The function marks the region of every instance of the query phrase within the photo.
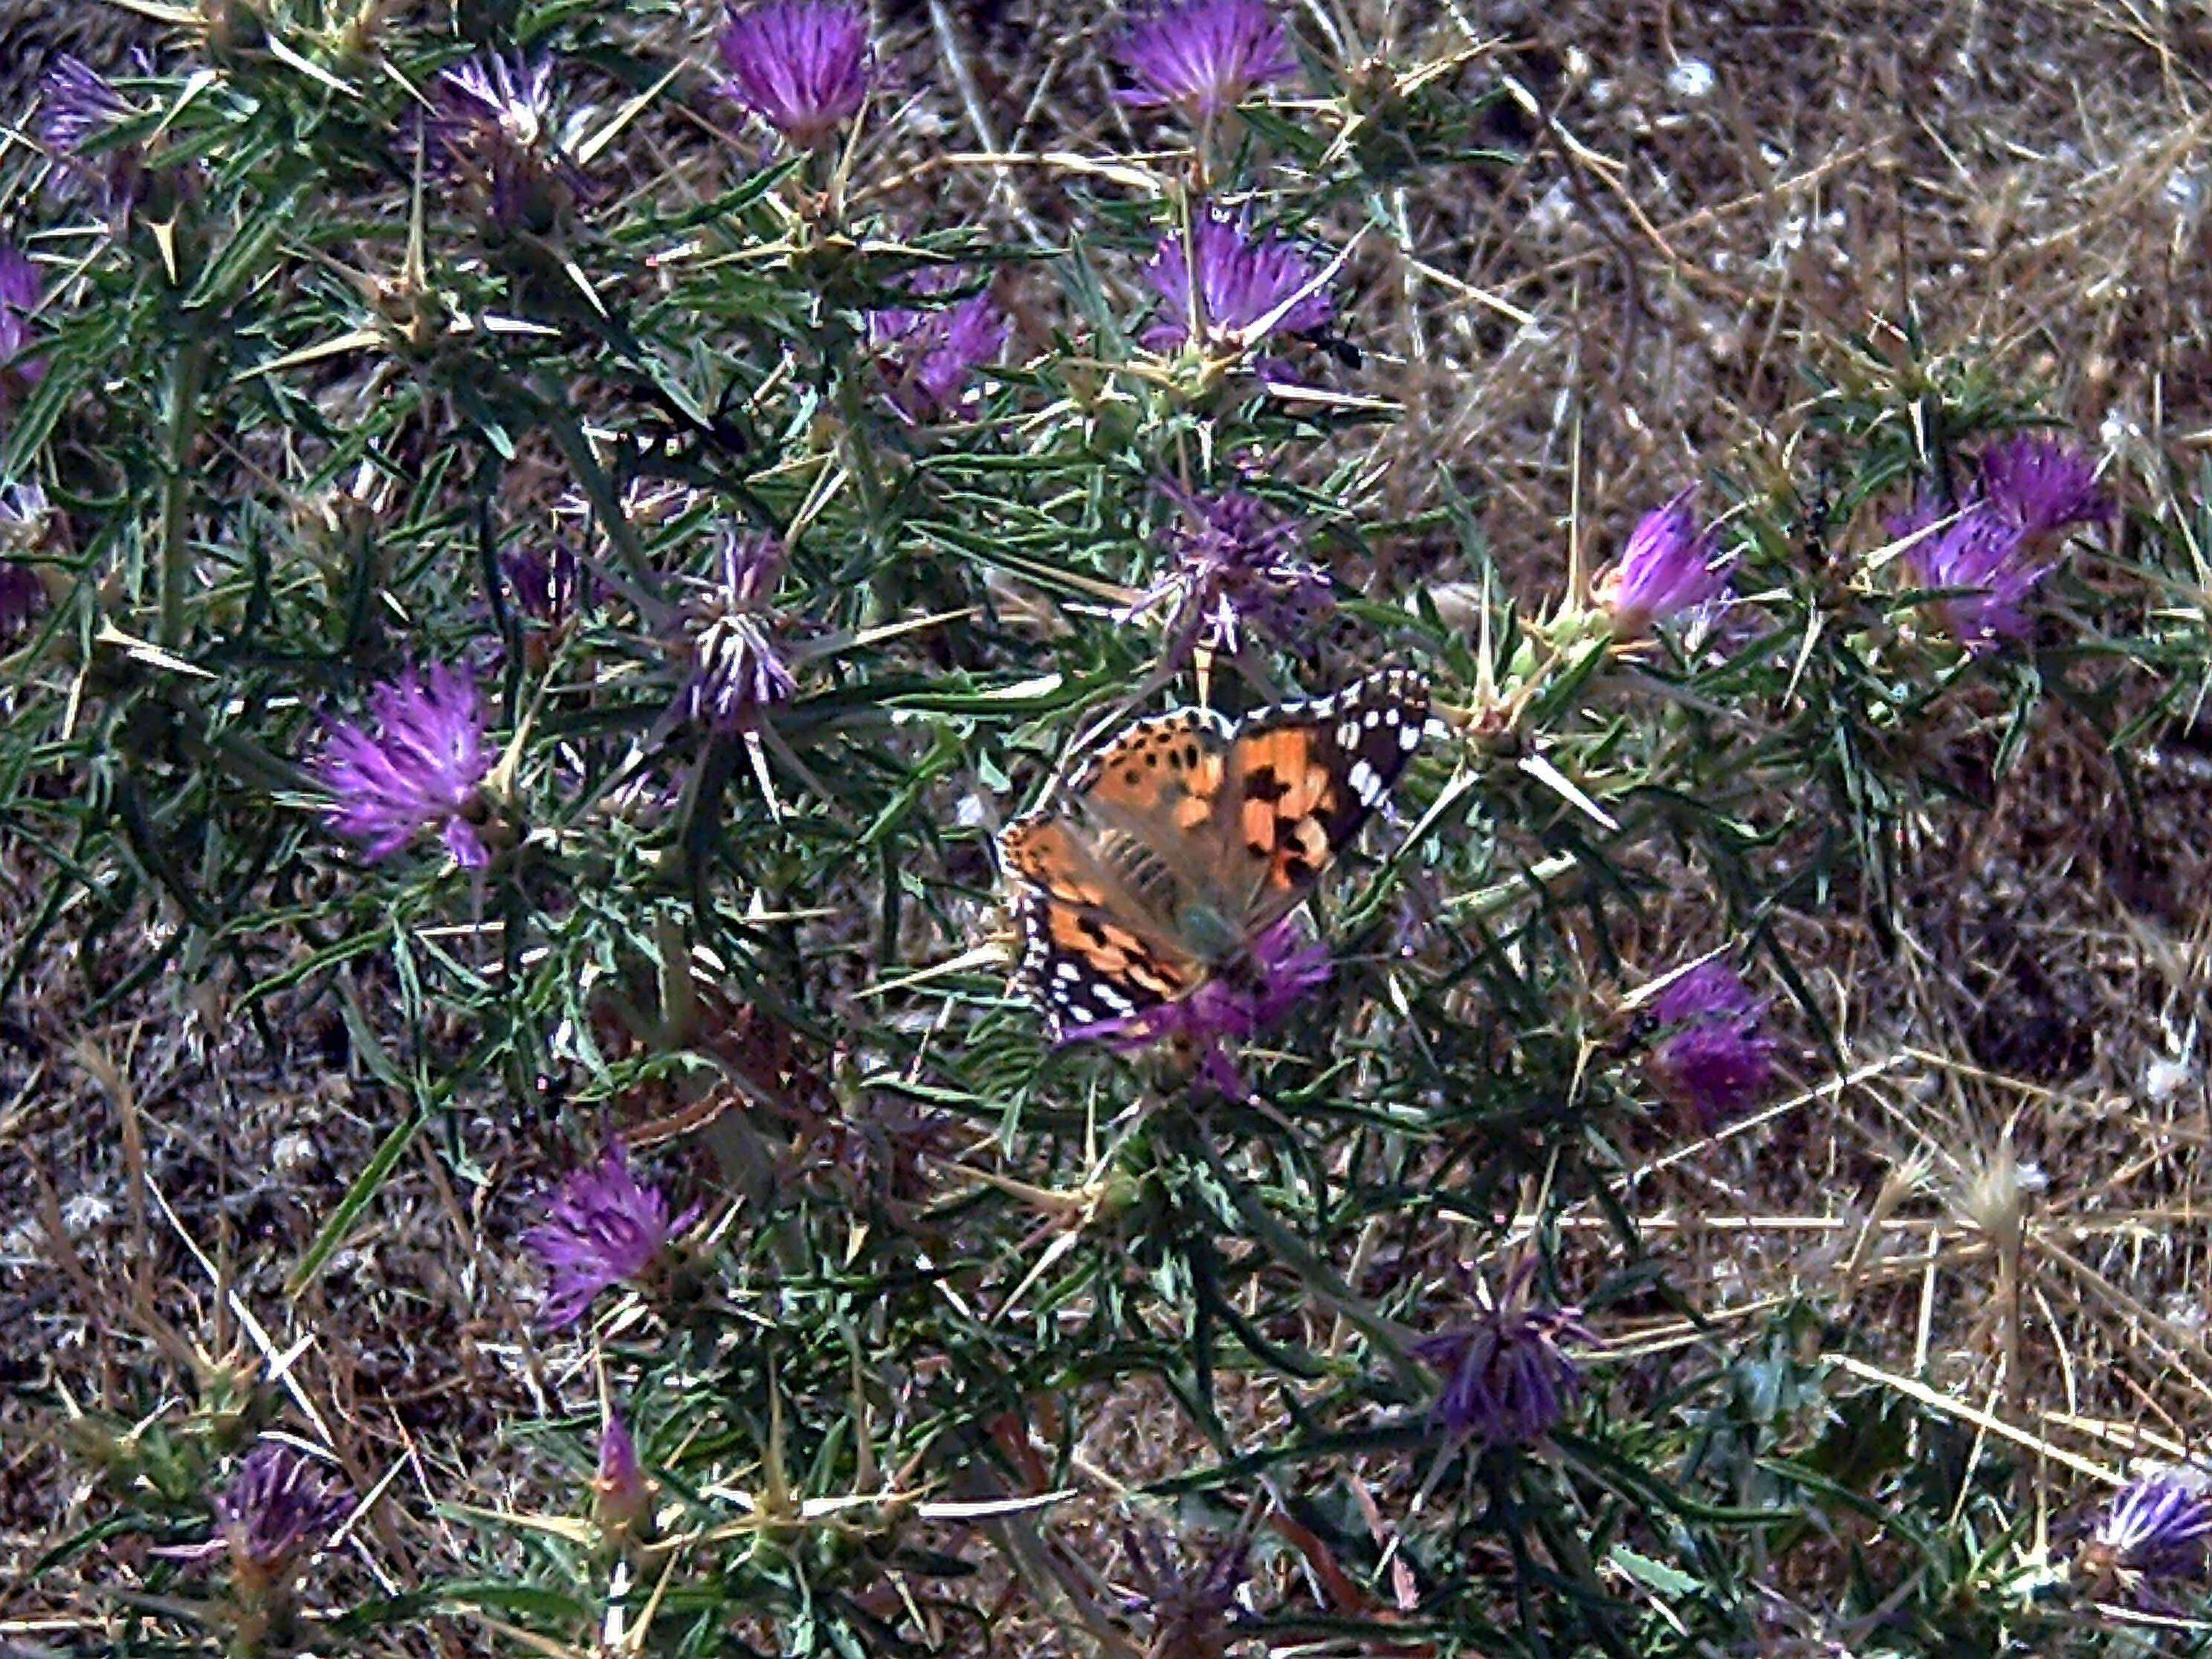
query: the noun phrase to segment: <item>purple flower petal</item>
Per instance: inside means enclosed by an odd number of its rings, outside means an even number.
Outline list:
[[[732,11],[719,38],[719,52],[732,77],[722,89],[802,149],[816,148],[860,111],[867,94],[872,70],[865,15],[860,7],[835,0],[770,0],[742,11]]]
[[[1984,498],[2000,518],[2030,537],[2047,535],[2075,526],[2108,520],[2115,512],[2112,501],[2097,483],[2094,462],[2081,450],[2063,438],[2046,433],[2022,433],[1992,447],[1981,456],[1981,487]]]
[[[440,173],[477,197],[477,209],[506,231],[546,232],[593,187],[559,142],[552,60],[487,52],[441,72],[436,88],[436,113],[428,128]]]
[[[32,319],[42,298],[42,285],[39,266],[16,248],[0,243],[0,409],[4,409],[12,392],[26,390],[43,377],[45,361],[24,355],[34,332]]]
[[[241,1580],[265,1585],[289,1577],[301,1556],[325,1546],[353,1510],[352,1498],[325,1482],[319,1462],[281,1442],[264,1441],[247,1454],[234,1482],[212,1499],[218,1537],[230,1555],[234,1573]]]
[[[1720,556],[1714,531],[1699,531],[1689,507],[1695,487],[1683,489],[1663,506],[1646,514],[1635,527],[1618,562],[1599,578],[1596,587],[1599,602],[1613,617],[1615,634],[1625,640],[1642,636],[1655,621],[1668,619],[1713,600],[1726,591],[1735,560]]]
[[[1596,1338],[1581,1322],[1579,1310],[1540,1304],[1531,1296],[1535,1260],[1525,1256],[1507,1275],[1504,1287],[1493,1297],[1485,1291],[1481,1313],[1473,1323],[1422,1340],[1414,1346],[1416,1355],[1443,1374],[1443,1384],[1431,1408],[1431,1417],[1455,1438],[1478,1438],[1488,1444],[1534,1445],[1550,1432],[1580,1393],[1580,1371],[1564,1343],[1595,1344]]]
[[[550,1199],[544,1220],[525,1235],[525,1241],[541,1256],[549,1273],[549,1291],[541,1316],[550,1328],[559,1328],[580,1318],[601,1290],[641,1277],[672,1237],[698,1216],[697,1206],[671,1221],[666,1197],[659,1188],[642,1186],[630,1175],[623,1146],[612,1142],[599,1164],[570,1172]]]
[[[75,57],[64,54],[49,66],[41,80],[35,131],[56,165],[47,185],[58,197],[81,189],[90,194],[103,212],[113,215],[134,206],[145,195],[148,181],[143,147],[137,143],[104,144],[109,132],[139,113],[109,79]],[[139,53],[138,73],[152,74],[152,62]]]
[[[1188,1571],[1176,1561],[1172,1545],[1154,1528],[1145,1537],[1125,1528],[1123,1539],[1132,1580],[1139,1592],[1126,1602],[1128,1612],[1149,1614],[1151,1627],[1146,1652],[1163,1656],[1218,1655],[1225,1652],[1244,1612],[1237,1597],[1250,1576],[1249,1538],[1234,1537],[1210,1555],[1198,1571]]]
[[[2091,1548],[2118,1574],[2131,1584],[2201,1577],[2206,1566],[2208,1547],[2212,1547],[2212,1491],[2200,1471],[2160,1471],[2138,1478],[2117,1494],[2091,1537]]]
[[[1287,305],[1267,332],[1297,333],[1324,328],[1334,317],[1334,301],[1324,289],[1313,286],[1325,267],[1302,250],[1269,233],[1255,239],[1237,222],[1211,215],[1195,223],[1189,253],[1180,231],[1163,238],[1144,273],[1163,301],[1159,319],[1139,335],[1146,349],[1170,354],[1188,343],[1191,333],[1191,279],[1194,267],[1204,314],[1205,338],[1250,347],[1261,337],[1244,333]]]
[[[602,1430],[596,1475],[592,1483],[593,1516],[600,1528],[613,1533],[626,1533],[634,1529],[647,1513],[652,1503],[652,1488],[641,1467],[632,1436],[619,1413],[610,1407]]]
[[[1010,324],[987,289],[945,307],[884,307],[868,313],[869,336],[884,371],[888,399],[903,419],[916,425],[957,409],[976,370],[996,357],[1010,336]],[[914,276],[908,286],[918,295],[940,293],[961,283],[959,273],[940,268]]]
[[[1224,1041],[1246,1042],[1279,1021],[1328,980],[1334,966],[1327,948],[1305,938],[1293,918],[1285,917],[1261,935],[1234,973],[1217,973],[1185,995],[1122,1017],[1067,1028],[1057,1034],[1059,1042],[1102,1041],[1119,1052],[1133,1052],[1170,1041],[1194,1048],[1199,1074],[1233,1099],[1249,1093],[1225,1053]]]
[[[699,584],[687,607],[684,626],[691,667],[676,702],[683,717],[718,732],[737,732],[770,707],[787,702],[797,688],[797,678],[777,647],[772,601],[786,566],[785,549],[775,537],[726,526],[719,552],[719,580]]]
[[[1970,499],[1945,526],[1940,512],[1924,502],[1891,525],[1893,534],[1919,536],[1905,547],[1900,556],[1915,586],[1941,592],[1944,597],[1930,601],[1951,636],[1971,651],[1990,650],[2002,639],[2024,637],[2031,628],[2025,605],[2053,565],[2033,549],[2027,533],[1984,500]]]
[[[1698,964],[1670,982],[1651,1005],[1651,1015],[1668,1030],[1649,1055],[1648,1067],[1656,1086],[1670,1100],[1690,1109],[1708,1127],[1757,1103],[1770,1084],[1777,1044],[1759,1029],[1765,1004],[1753,995],[1736,971],[1717,958]]]
[[[482,710],[475,687],[465,674],[434,665],[426,682],[410,670],[398,681],[371,692],[371,726],[339,723],[330,731],[317,769],[321,782],[335,799],[325,811],[337,831],[362,842],[370,858],[381,859],[402,848],[424,829],[436,828],[457,861],[468,869],[483,868],[490,854],[477,827],[484,820],[480,787],[491,763],[485,751]]]
[[[1160,580],[1140,594],[1122,613],[1129,621],[1165,606],[1165,659],[1179,663],[1199,647],[1234,656],[1255,635],[1291,648],[1304,648],[1318,621],[1334,604],[1334,592],[1328,576],[1303,555],[1304,526],[1249,493],[1233,489],[1212,495],[1191,495],[1171,484],[1161,489],[1185,509],[1185,518],[1162,538],[1175,562]]]
[[[1121,94],[1125,101],[1138,105],[1171,105],[1181,108],[1194,123],[1206,124],[1243,100],[1253,88],[1291,76],[1297,67],[1279,20],[1262,0],[1194,0],[1194,3],[1173,5],[1132,22],[1118,43],[1117,54],[1144,89]]]

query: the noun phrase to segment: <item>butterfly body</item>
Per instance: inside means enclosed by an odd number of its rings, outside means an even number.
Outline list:
[[[1411,672],[1389,670],[1328,696],[1263,710],[1235,725],[1208,710],[1188,708],[1139,720],[1107,743],[1050,803],[1010,824],[1000,839],[1021,944],[1017,977],[1060,1036],[1182,1001],[1206,984],[1233,988],[1257,974],[1252,951],[1262,935],[1308,896],[1322,869],[1357,834],[1417,747],[1429,708],[1426,683]]]

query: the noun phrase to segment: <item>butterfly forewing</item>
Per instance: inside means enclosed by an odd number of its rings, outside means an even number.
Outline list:
[[[1356,838],[1369,816],[1382,801],[1417,748],[1427,720],[1429,702],[1425,681],[1403,670],[1369,677],[1329,696],[1262,711],[1243,724],[1231,747],[1223,797],[1238,854],[1248,863],[1249,910],[1256,926],[1264,926],[1291,910],[1310,892],[1322,871]]]

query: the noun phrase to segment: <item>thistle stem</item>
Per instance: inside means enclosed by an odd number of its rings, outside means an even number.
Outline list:
[[[185,345],[173,363],[165,419],[165,467],[161,525],[158,642],[165,650],[176,651],[184,640],[185,587],[190,568],[187,518],[190,500],[189,466],[197,431],[196,415],[208,349],[204,340],[193,340]]]

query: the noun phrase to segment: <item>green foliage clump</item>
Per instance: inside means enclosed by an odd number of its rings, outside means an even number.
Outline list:
[[[53,78],[5,181],[33,287],[0,333],[11,690],[0,769],[8,831],[40,873],[0,984],[71,949],[87,1018],[167,978],[216,992],[244,1038],[304,1006],[337,1006],[362,1066],[404,1107],[294,1274],[313,1284],[416,1140],[465,1170],[470,1110],[559,1106],[577,1170],[555,1204],[495,1193],[574,1298],[542,1341],[568,1360],[546,1421],[511,1432],[574,1496],[564,1515],[455,1503],[437,1524],[474,1533],[471,1572],[316,1598],[303,1556],[256,1586],[157,1548],[117,1591],[125,1651],[374,1650],[434,1618],[515,1652],[980,1654],[1018,1584],[1029,1629],[1107,1654],[1218,1655],[1235,1641],[1434,1654],[2123,1651],[2096,1595],[2134,1596],[2154,1574],[2110,1538],[2097,1571],[2037,1537],[2017,1449],[1879,1381],[1848,1310],[1794,1297],[1714,1328],[1651,1245],[1639,1182],[1656,1146],[1806,1088],[1831,1103],[1842,1052],[1790,933],[1800,918],[1891,913],[1908,827],[1937,801],[1977,802],[2054,707],[2125,760],[2203,676],[2202,526],[2116,517],[2078,452],[1973,362],[1871,336],[1813,385],[1801,423],[1650,516],[1608,568],[1541,582],[1492,560],[1480,501],[1441,483],[1418,519],[1379,522],[1360,437],[1398,411],[1361,387],[1360,254],[1401,240],[1394,191],[1491,169],[1480,53],[1349,63],[1253,2],[1171,9],[1125,49],[1153,149],[1056,154],[1065,217],[1012,240],[982,228],[1000,166],[933,154],[834,4],[773,98],[739,40],[710,76],[605,8],[532,3],[442,32],[381,7],[242,0],[208,7],[129,74]],[[1085,757],[1172,701],[1328,740],[1279,710],[1394,668],[1431,714],[1389,800],[1316,877],[1239,889],[1229,822],[1071,806]],[[209,1494],[283,1403],[227,1374],[185,1431],[82,1419],[72,1442],[113,1510],[44,1564],[205,1536]],[[1034,807],[1066,826],[1090,972],[1231,1012],[1179,1041],[1058,1042],[1007,969],[1039,939],[1046,885],[1000,868],[994,832]],[[1273,1018],[1261,936],[1295,902],[1328,961]],[[1225,99],[1174,88],[1172,31],[1247,29]],[[1109,1492],[1127,1604],[1054,1533],[1064,1510]],[[1157,1444],[1142,1468],[1099,1468],[1097,1430],[1141,1399]],[[681,1135],[687,1153],[616,1179],[602,1142]],[[369,1547],[413,1482],[383,1485],[345,1529]],[[1696,952],[1653,959],[1659,911],[1701,918]]]

